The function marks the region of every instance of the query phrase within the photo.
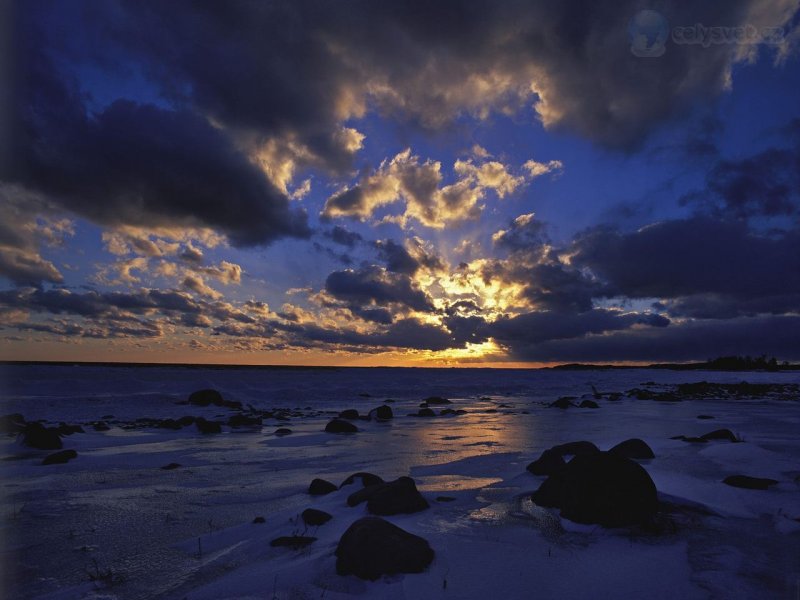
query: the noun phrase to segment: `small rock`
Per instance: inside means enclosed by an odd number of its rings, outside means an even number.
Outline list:
[[[430,396],[432,397],[425,398],[422,402],[429,405],[438,405],[451,404],[452,402],[448,399],[442,397],[436,396]]]
[[[222,429],[220,423],[213,421],[209,421],[202,417],[198,417],[195,422],[196,427],[201,433],[206,434],[212,434],[221,433]]]
[[[740,488],[755,490],[766,490],[771,486],[780,483],[776,480],[767,478],[760,478],[741,475],[733,475],[725,478],[723,481],[727,485]]]
[[[340,412],[337,418],[351,420],[357,420],[359,417],[359,412],[355,409],[347,409]]]
[[[410,533],[383,519],[376,517],[365,517],[354,522],[343,534],[338,544],[335,554],[337,558],[336,569],[339,575],[353,574],[362,579],[375,580],[384,575],[391,575],[399,573],[418,573],[424,571],[434,559],[434,552],[426,540]]]
[[[239,413],[231,416],[228,420],[228,425],[231,427],[261,427],[263,423],[262,417],[246,415]]]
[[[393,419],[393,412],[390,406],[382,405],[372,410],[369,414],[374,417],[379,421],[385,421]]]
[[[262,516],[258,516],[254,518],[252,522],[254,524],[263,524],[266,522],[264,517]]]
[[[187,416],[189,415],[181,417],[176,421],[183,427],[189,426],[195,423],[195,417],[193,416]]]
[[[433,409],[427,408],[421,408],[418,412],[410,416],[427,417],[435,417],[436,415]]]
[[[13,413],[0,417],[0,433],[8,434],[21,432],[25,427],[25,421],[23,415],[19,413]]]
[[[325,432],[332,433],[354,433],[358,432],[358,428],[350,422],[336,418],[328,423],[325,428]]]
[[[576,406],[571,402],[572,397],[562,397],[557,400],[549,404],[549,408],[550,407],[565,409]]]
[[[103,421],[97,421],[92,424],[94,430],[99,432],[108,431],[110,430],[110,427]]]
[[[38,449],[49,450],[61,449],[63,445],[57,429],[44,427],[41,423],[35,422],[31,422],[26,424],[22,432],[23,437],[22,444]]]
[[[303,549],[318,539],[316,537],[300,536],[282,536],[271,541],[269,546],[276,547],[288,547],[295,550]]]
[[[160,469],[165,470],[174,470],[183,466],[179,463],[177,463],[173,462],[168,464],[161,467],[160,468]]]
[[[309,486],[308,493],[315,496],[324,495],[339,490],[336,485],[323,479],[317,478],[312,480]]]
[[[628,458],[635,459],[649,459],[656,458],[651,448],[642,440],[637,438],[633,438],[624,441],[612,447],[609,451],[611,453]]]
[[[191,393],[188,399],[189,403],[198,406],[210,406],[208,405],[222,406],[224,400],[220,392],[214,389],[203,389]]]
[[[580,403],[579,408],[586,408],[595,409],[599,408],[599,407],[598,403],[592,400],[588,399],[584,400]]]
[[[354,483],[356,479],[360,479],[363,487],[384,483],[384,480],[380,477],[374,474],[367,472],[357,472],[347,477],[338,488],[339,489]]]
[[[331,514],[317,509],[310,508],[303,511],[301,514],[302,519],[305,524],[309,526],[320,526],[326,523],[333,518]]]
[[[41,464],[43,465],[60,464],[64,464],[78,456],[76,451],[71,449],[67,449],[51,454],[44,458]]]
[[[728,429],[718,429],[700,436],[703,440],[727,440],[733,442],[737,442],[740,440]]]
[[[275,435],[280,437],[288,435],[292,433],[292,430],[287,428],[278,428],[274,433],[276,434]]]
[[[59,435],[71,435],[77,433],[85,433],[84,429],[78,425],[69,425],[63,422],[59,424],[58,429],[56,429]]]
[[[710,415],[701,414],[703,415],[699,415],[695,418],[699,419],[704,420],[714,419],[714,417]]]

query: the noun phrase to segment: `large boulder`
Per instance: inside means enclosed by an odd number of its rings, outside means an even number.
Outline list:
[[[427,509],[429,504],[417,489],[414,480],[409,477],[401,477],[394,481],[370,485],[351,494],[347,500],[348,506],[355,506],[366,500],[368,511],[372,514],[384,516],[412,513]]]
[[[312,480],[309,486],[308,493],[315,496],[328,494],[337,491],[338,489],[336,485],[326,480],[318,478]]]
[[[534,475],[550,475],[563,468],[566,464],[561,454],[551,449],[544,451],[538,459],[530,463],[526,469]]]
[[[585,399],[579,405],[580,408],[586,408],[595,409],[599,408],[599,407],[598,403],[593,400]]]
[[[332,433],[354,433],[358,432],[358,428],[353,424],[348,421],[336,418],[334,418],[325,426],[325,432]]]
[[[634,459],[649,459],[656,458],[652,450],[643,440],[637,438],[633,438],[624,441],[611,448],[608,452],[624,457]]]
[[[22,432],[23,436],[22,441],[23,444],[34,448],[46,450],[54,450],[61,449],[63,445],[59,434],[57,428],[47,428],[39,422],[31,422],[26,424]]]
[[[739,442],[740,440],[728,429],[718,429],[702,435],[701,438],[705,440],[726,440],[732,442]]]
[[[418,573],[424,571],[434,559],[434,552],[426,540],[410,533],[383,519],[376,517],[365,517],[354,522],[343,534],[338,544],[335,554],[337,558],[336,565],[337,573],[341,575],[352,574],[362,579],[375,580],[384,575],[391,575],[399,573]]]
[[[560,508],[562,517],[579,523],[598,524],[609,528],[646,523],[654,516],[658,508],[657,491],[655,485],[646,470],[633,460],[608,452],[575,456],[564,468],[553,473],[531,497],[537,505]]]
[[[576,406],[571,400],[574,399],[571,397],[562,397],[549,404],[549,408],[550,407],[565,409]]]

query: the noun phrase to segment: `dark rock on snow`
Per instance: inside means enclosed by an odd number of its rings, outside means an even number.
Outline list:
[[[656,458],[651,448],[642,440],[637,438],[633,438],[624,441],[612,447],[609,451],[611,453],[628,458],[635,459],[649,459]]]
[[[207,406],[211,405],[236,409],[241,409],[242,405],[241,402],[235,401],[229,401],[224,399],[220,392],[214,389],[203,389],[191,393],[188,399],[188,402],[193,405],[202,406]]]
[[[566,464],[560,453],[552,449],[549,449],[544,451],[538,459],[530,463],[526,468],[530,472],[535,475],[550,475],[563,468]]]
[[[432,417],[436,416],[435,411],[434,413],[433,409],[427,408],[421,408],[418,412],[410,415],[410,416],[427,417]]]
[[[700,436],[703,440],[727,440],[732,442],[736,442],[741,441],[728,429],[718,429]]]
[[[567,455],[576,455],[595,454],[600,452],[599,448],[591,442],[587,441],[576,441],[554,446],[551,449],[562,456]]]
[[[581,402],[579,406],[581,408],[588,408],[595,409],[599,408],[599,407],[598,403],[592,400],[590,400],[586,399]]]
[[[315,496],[322,495],[337,491],[338,489],[336,485],[323,479],[316,478],[312,480],[309,486],[308,493]]]
[[[645,523],[653,517],[658,509],[657,490],[647,471],[634,461],[608,452],[575,456],[564,468],[551,475],[531,497],[534,502],[542,506],[561,508],[561,517],[580,523],[590,524],[595,523],[608,527],[615,527]]]
[[[9,434],[21,432],[24,428],[26,423],[22,414],[18,413],[13,413],[0,417],[0,433]]]
[[[94,430],[99,432],[111,430],[108,424],[103,421],[97,421],[92,424]]]
[[[418,573],[424,571],[434,559],[434,552],[426,540],[410,533],[379,517],[365,517],[354,522],[343,534],[338,544],[335,554],[337,558],[336,565],[337,573],[341,575],[353,574],[362,579],[375,580],[382,576],[400,573]]]
[[[384,421],[393,419],[393,412],[390,406],[382,405],[374,409],[369,412],[369,416],[373,417],[379,421]]]
[[[358,432],[358,428],[354,425],[348,421],[343,420],[335,418],[327,424],[325,428],[325,432],[332,433],[354,433]]]
[[[206,434],[211,434],[222,433],[221,425],[219,422],[206,420],[206,419],[202,417],[198,417],[195,422],[196,427],[201,433]]]
[[[340,412],[338,418],[342,419],[355,420],[359,418],[359,412],[355,409],[347,409]]]
[[[22,432],[23,437],[22,444],[39,449],[50,450],[61,449],[63,445],[57,429],[53,428],[47,428],[39,422],[31,422],[26,424]]]
[[[165,470],[173,470],[181,467],[182,465],[178,463],[173,462],[168,464],[161,467],[160,468],[160,469]]]
[[[418,491],[414,482],[410,477],[401,477],[394,481],[371,485],[355,492],[348,497],[347,502],[349,506],[356,506],[365,500],[367,503],[367,508],[370,513],[383,516],[414,513],[429,508],[428,502]]]
[[[451,404],[452,402],[448,399],[442,397],[436,396],[430,396],[432,397],[425,398],[422,402],[428,405],[438,405]]]
[[[703,415],[699,415],[695,418],[702,420],[705,420],[714,419],[714,417],[710,415],[701,414]]]
[[[331,514],[317,509],[309,508],[301,512],[301,517],[304,523],[309,526],[320,526],[326,523],[333,518]]]
[[[722,483],[735,487],[754,490],[766,490],[771,486],[780,483],[776,480],[767,478],[760,478],[741,475],[732,475],[724,479]]]
[[[239,413],[231,416],[228,420],[228,425],[232,427],[260,427],[263,423],[263,418],[256,416],[250,416]]]
[[[61,464],[65,464],[70,460],[78,457],[76,450],[67,449],[49,455],[42,461],[41,465]]]
[[[384,483],[384,480],[380,477],[374,474],[367,472],[357,472],[347,477],[338,488],[340,489],[353,483],[359,478],[363,487]]]
[[[78,425],[70,425],[63,422],[62,421],[56,429],[60,436],[71,435],[77,433],[85,433],[84,429]]]
[[[565,409],[576,406],[571,402],[571,397],[563,397],[549,404],[549,408],[550,407]]]
[[[295,550],[303,549],[318,539],[316,537],[300,536],[283,536],[272,540],[269,545],[275,547],[288,547]]]
[[[266,522],[265,518],[262,516],[258,516],[254,518],[252,522],[254,524],[262,524]]]
[[[291,434],[292,432],[290,429],[286,428],[279,428],[273,433],[277,436],[283,436]]]

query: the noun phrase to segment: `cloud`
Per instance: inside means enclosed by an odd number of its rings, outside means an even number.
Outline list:
[[[28,61],[25,66],[26,80],[16,87],[15,112],[17,127],[11,139],[13,160],[0,171],[2,178],[47,195],[54,203],[104,225],[147,227],[211,227],[225,234],[237,246],[264,245],[284,236],[308,237],[305,212],[289,208],[289,201],[236,146],[229,136],[203,117],[185,108],[170,109],[121,99],[96,112],[89,112],[80,92],[61,78],[45,55],[41,39],[32,28],[24,32],[31,35],[20,54]]]
[[[378,266],[370,266],[355,270],[350,269],[331,273],[327,278],[325,284],[325,291],[336,299],[359,306],[369,305],[373,303],[379,306],[393,305],[400,305],[421,312],[430,312],[434,310],[431,298],[416,286],[408,275],[400,273],[394,273]]]
[[[324,235],[329,238],[335,243],[352,248],[358,243],[362,241],[363,237],[359,233],[350,231],[336,224],[332,229],[325,231]]]

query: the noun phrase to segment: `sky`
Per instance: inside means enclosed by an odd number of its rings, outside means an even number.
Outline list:
[[[537,366],[571,362],[632,363],[687,361],[737,354],[800,361],[800,18],[797,1],[655,2],[412,1],[154,2],[29,0],[2,4],[0,132],[0,359],[391,366]]]

